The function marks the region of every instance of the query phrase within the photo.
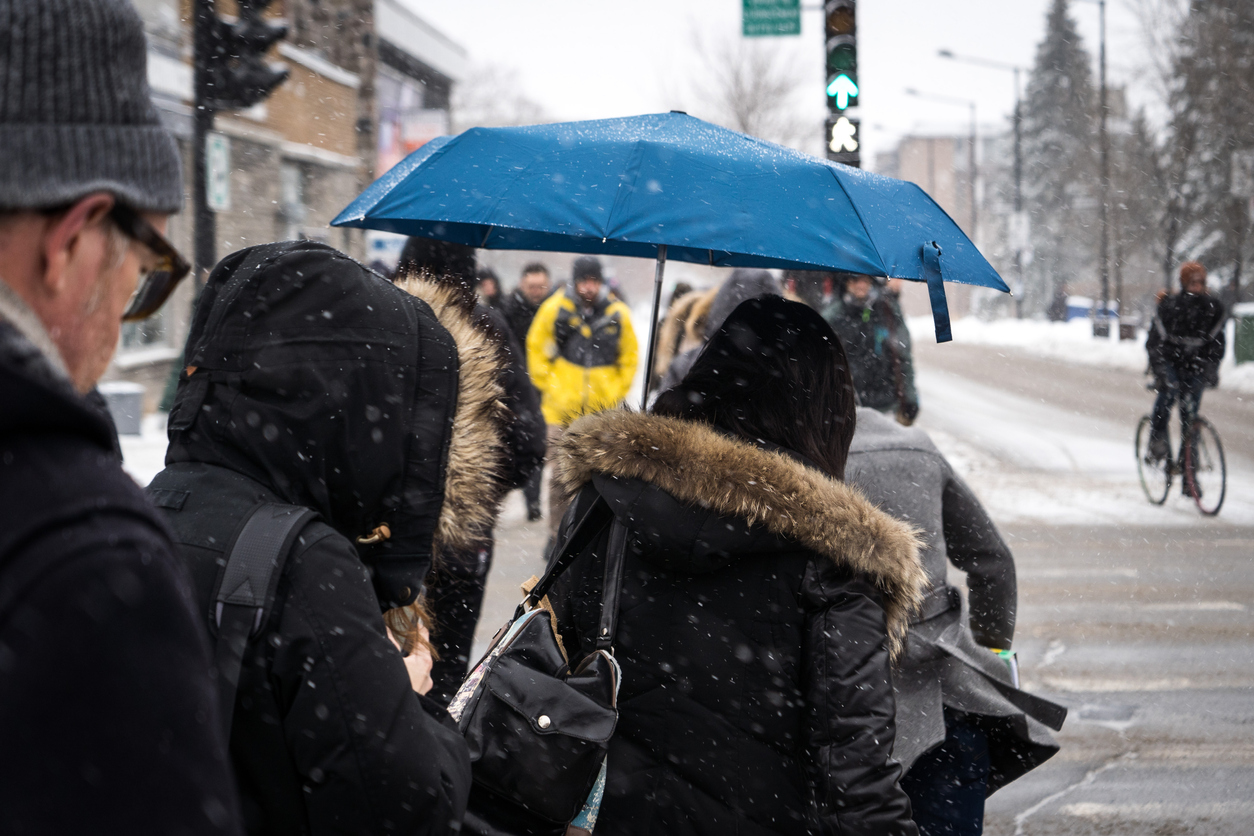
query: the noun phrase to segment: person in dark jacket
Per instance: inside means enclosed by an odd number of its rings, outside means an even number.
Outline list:
[[[895,670],[897,738],[893,754],[907,772],[901,784],[911,798],[915,819],[923,836],[974,836],[982,832],[985,798],[1054,755],[1059,748],[1048,729],[1060,729],[1066,709],[1015,688],[1008,665],[993,652],[1011,650],[1017,604],[1014,556],[977,498],[921,429],[908,429],[875,410],[860,407],[846,471],[848,481],[885,512],[918,528],[923,539],[922,558],[930,586],[921,611],[913,618],[904,654]],[[949,564],[966,573],[970,609],[946,579]]]
[[[456,305],[501,353],[500,383],[509,417],[505,433],[505,465],[496,476],[499,494],[518,487],[542,469],[546,448],[546,426],[541,413],[539,395],[526,374],[522,350],[501,311],[476,302],[474,252],[469,246],[412,236],[406,244],[399,266],[397,285],[427,301],[435,309]],[[434,685],[431,697],[446,706],[465,678],[494,553],[494,538],[490,525],[481,539],[466,550],[442,553],[429,587],[430,604],[436,625],[435,646],[439,656],[431,672]]]
[[[529,329],[539,307],[552,291],[550,274],[547,267],[539,262],[531,262],[523,268],[518,284],[506,297],[500,309],[508,323],[513,336],[523,348],[524,363],[526,339]],[[523,491],[527,509],[528,520],[533,522],[542,519],[541,497],[543,478],[543,468],[537,468],[523,484]]]
[[[301,505],[320,516],[302,530],[285,563],[271,610],[245,655],[236,696],[230,746],[250,834],[374,833],[443,834],[459,827],[470,784],[468,751],[442,707],[417,692],[427,687],[421,652],[410,652],[418,640],[414,604],[436,553],[469,548],[492,523],[497,493],[490,487],[504,460],[497,350],[456,306],[434,308],[330,248],[313,242],[285,242],[246,249],[228,256],[214,269],[198,303],[187,342],[185,369],[169,424],[167,466],[149,485],[149,496],[165,509],[196,583],[200,613],[210,613],[213,589],[240,523],[260,501]]]
[[[1151,426],[1150,452],[1157,458],[1165,458],[1170,452],[1167,434],[1171,410],[1178,400],[1182,437],[1188,434],[1198,413],[1204,388],[1218,385],[1218,368],[1226,349],[1224,327],[1226,312],[1222,303],[1207,293],[1205,266],[1192,260],[1182,265],[1180,271],[1181,293],[1162,298],[1147,337],[1146,348],[1157,391]]]
[[[126,0],[0,0],[0,834],[142,833],[239,834],[239,808],[215,701],[207,636],[166,525],[123,469],[114,427],[95,386],[114,354],[123,316],[138,319],[156,310],[185,269],[163,234],[168,217],[182,205],[179,153],[150,99],[142,22]]]
[[[914,378],[911,340],[898,300],[899,280],[890,280],[885,287],[878,287],[871,277],[858,275],[847,279],[844,292],[821,313],[840,338],[848,356],[855,386],[861,405],[894,415],[904,425],[911,425],[919,412],[919,400]]]
[[[735,268],[714,295],[704,316],[704,340],[708,340],[717,332],[730,314],[744,301],[764,295],[781,296],[780,284],[769,271],[759,269]],[[673,387],[685,376],[704,346],[704,341],[700,345],[690,348],[675,356],[667,368],[659,385],[659,391],[664,391]]]
[[[837,340],[819,315],[804,305],[769,296],[746,301],[731,314],[679,385],[661,395],[649,415],[619,410],[584,417],[570,426],[560,445],[555,466],[574,503],[564,522],[565,532],[601,496],[629,534],[614,653],[622,669],[618,724],[610,743],[605,791],[595,833],[618,834],[916,834],[908,799],[897,784],[901,769],[892,759],[894,702],[889,666],[926,582],[912,529],[876,509],[841,480],[855,416],[847,363]],[[602,534],[579,556],[550,595],[566,651],[575,660],[595,646],[607,534]]]

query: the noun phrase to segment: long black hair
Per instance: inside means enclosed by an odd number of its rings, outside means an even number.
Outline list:
[[[652,413],[705,422],[748,440],[764,440],[800,454],[837,479],[842,479],[856,421],[854,388],[844,349],[828,324],[810,307],[775,296],[763,296],[742,302],[715,333],[680,383],[659,395],[652,408]]]

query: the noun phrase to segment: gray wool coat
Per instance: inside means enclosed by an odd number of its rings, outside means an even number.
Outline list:
[[[1010,649],[1013,637],[1017,596],[1014,556],[976,497],[921,429],[901,427],[894,419],[868,408],[859,408],[845,478],[884,511],[921,529],[924,546],[920,556],[932,586],[922,608],[911,624],[906,650],[895,671],[897,739],[893,755],[907,771],[917,758],[945,740],[943,706],[971,715],[988,736],[990,748],[990,793],[1042,763],[1059,749],[1049,730],[1061,728],[1067,709],[1012,687],[1007,666],[986,648]],[[948,562],[967,573],[969,604],[947,581]]]

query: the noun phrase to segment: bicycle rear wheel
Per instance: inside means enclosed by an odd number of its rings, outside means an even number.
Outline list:
[[[1226,464],[1220,439],[1214,427],[1205,419],[1199,417],[1194,423],[1193,438],[1185,441],[1184,462],[1184,486],[1203,514],[1215,516],[1222,506],[1226,493]]]
[[[1166,500],[1170,490],[1172,481],[1172,457],[1169,452],[1167,456],[1157,459],[1150,454],[1149,447],[1151,416],[1147,415],[1142,417],[1138,425],[1135,438],[1135,448],[1138,469],[1141,485],[1148,500],[1153,504],[1162,505]]]

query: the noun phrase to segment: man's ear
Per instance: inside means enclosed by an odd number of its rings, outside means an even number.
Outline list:
[[[84,256],[85,234],[103,225],[115,202],[113,196],[105,192],[97,192],[78,200],[67,212],[49,217],[43,229],[41,252],[43,262],[41,279],[45,292],[55,296],[64,291],[71,276],[71,267],[75,260]]]

